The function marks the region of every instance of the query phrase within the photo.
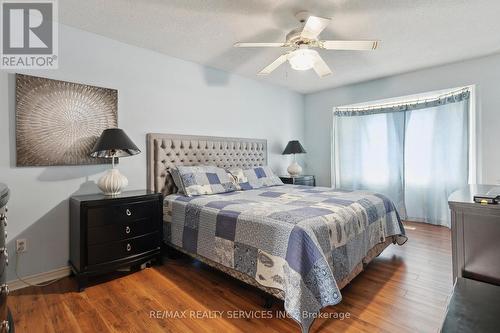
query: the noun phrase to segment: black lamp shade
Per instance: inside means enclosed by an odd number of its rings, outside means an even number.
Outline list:
[[[103,131],[100,137],[91,152],[90,156],[96,158],[101,158],[124,157],[135,155],[140,153],[140,150],[138,148],[131,140],[122,129],[116,128],[111,128]]]
[[[303,146],[302,146],[298,140],[292,140],[294,141],[289,141],[284,151],[283,150],[283,155],[293,154],[297,154],[306,153],[306,151]]]

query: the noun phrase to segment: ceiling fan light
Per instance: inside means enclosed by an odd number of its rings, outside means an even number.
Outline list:
[[[308,70],[313,68],[317,51],[308,49],[300,49],[292,52],[291,53],[288,60],[293,70]]]

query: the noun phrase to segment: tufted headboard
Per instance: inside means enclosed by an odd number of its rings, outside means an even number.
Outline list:
[[[149,190],[167,195],[173,193],[177,189],[169,172],[170,168],[177,165],[213,165],[224,168],[235,166],[245,168],[267,165],[267,140],[261,139],[229,138],[221,137],[199,136],[168,134],[163,134],[149,133],[147,137],[147,185]]]

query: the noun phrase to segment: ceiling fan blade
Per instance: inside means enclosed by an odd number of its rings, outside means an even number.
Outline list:
[[[259,72],[258,75],[267,75],[274,71],[277,68],[282,64],[287,61],[287,54],[284,54],[279,57],[274,61],[266,67]]]
[[[312,39],[316,39],[323,30],[327,27],[331,20],[331,19],[313,16],[309,16],[308,20],[307,20],[302,32],[301,35],[302,38]]]
[[[326,63],[321,57],[318,53],[315,57],[313,68],[317,75],[321,77],[324,77],[329,75],[332,74],[332,70],[330,68]]]
[[[374,50],[379,46],[379,41],[345,41],[328,40],[324,41],[321,41],[322,48],[330,50]]]
[[[234,47],[285,47],[288,45],[285,43],[241,43],[239,42],[234,44]]]

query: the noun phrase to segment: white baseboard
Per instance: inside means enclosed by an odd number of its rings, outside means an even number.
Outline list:
[[[71,270],[70,266],[66,266],[57,269],[46,272],[40,273],[34,275],[23,277],[23,279],[31,284],[41,284],[55,279],[59,279],[71,275]],[[18,279],[16,279],[7,282],[10,291],[21,289],[30,286]]]

